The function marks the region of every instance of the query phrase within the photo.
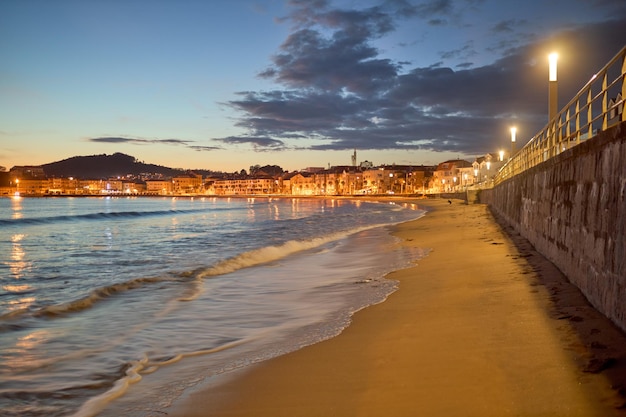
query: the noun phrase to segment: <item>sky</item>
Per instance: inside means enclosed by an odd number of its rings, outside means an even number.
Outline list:
[[[510,147],[510,126],[516,126],[518,143],[525,143],[547,123],[548,93],[548,53],[558,52],[559,107],[565,105],[589,79],[626,45],[626,1],[616,0],[188,0],[0,0],[0,167],[43,164],[81,155],[125,153],[140,161],[178,168],[232,172],[258,165],[278,165],[288,171],[351,164],[351,155],[356,149],[358,162],[367,160],[375,164],[431,165],[461,157],[471,162],[478,156]]]

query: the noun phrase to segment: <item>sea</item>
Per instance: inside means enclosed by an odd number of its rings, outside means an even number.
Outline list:
[[[426,213],[415,204],[400,201],[376,202],[336,198],[94,197],[15,198],[0,198],[0,415],[27,417],[151,416],[162,415],[183,394],[242,368],[335,336],[348,326],[354,312],[385,300],[398,287],[396,282],[383,278],[387,273],[407,267],[426,254],[424,250],[407,248],[390,234],[390,226],[419,218]]]

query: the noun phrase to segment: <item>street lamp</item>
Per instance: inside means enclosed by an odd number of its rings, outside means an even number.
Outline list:
[[[516,132],[516,127],[512,127],[510,128],[511,136],[511,159],[514,154],[515,152]]]
[[[502,163],[504,156],[504,152],[505,151],[501,150],[499,152],[499,159]]]
[[[549,123],[551,123],[555,117],[557,113],[558,109],[558,98],[557,69],[558,53],[552,53],[548,56],[549,62]]]

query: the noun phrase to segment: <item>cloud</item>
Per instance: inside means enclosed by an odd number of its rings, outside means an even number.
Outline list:
[[[183,145],[187,145],[193,141],[177,139],[147,139],[141,138],[119,137],[97,137],[95,138],[88,138],[87,140],[91,142],[106,143],[119,143],[142,144],[160,144]]]
[[[245,135],[216,139],[225,144],[251,144],[255,150],[311,149],[322,150],[348,150],[419,149],[475,155],[496,150],[507,140],[508,128],[513,122],[519,126],[518,131],[528,139],[547,123],[547,64],[540,64],[553,46],[558,45],[564,56],[578,57],[564,63],[560,84],[561,104],[565,104],[592,75],[623,47],[623,29],[626,25],[626,18],[584,25],[552,33],[550,37],[523,44],[508,42],[500,58],[491,64],[474,68],[468,58],[477,53],[471,40],[457,49],[442,54],[467,60],[453,69],[434,62],[431,66],[408,68],[409,64],[382,58],[373,41],[394,28],[400,7],[411,7],[407,2],[389,2],[384,6],[355,11],[330,10],[326,1],[311,2],[302,0],[290,2],[297,8],[289,18],[295,27],[272,60],[273,65],[259,75],[273,81],[280,87],[269,91],[250,91],[238,93],[238,97],[226,104],[240,113],[236,125],[246,130]],[[438,0],[424,3],[412,9],[412,13],[423,18],[453,14],[451,1]],[[508,33],[518,21],[503,21],[493,26],[492,31]],[[469,6],[480,5],[479,0]]]
[[[508,19],[510,20],[505,20],[501,21],[492,27],[491,31],[496,34],[501,33],[513,33],[517,27],[523,27],[529,23],[525,20]]]
[[[227,144],[252,144],[256,151],[262,151],[283,149],[285,147],[284,143],[280,140],[274,139],[267,137],[236,136],[225,137],[227,138],[214,139]]]
[[[223,149],[221,147],[213,146],[202,146],[192,145],[194,146],[189,146],[190,149],[200,152],[203,151],[212,151],[219,150]]]
[[[444,15],[452,13],[453,9],[453,4],[452,0],[433,0],[422,3],[416,7],[416,14],[423,18],[430,18],[437,15],[444,14]]]
[[[192,145],[195,141],[170,138],[171,139],[150,139],[119,136],[108,136],[102,137],[88,138],[87,141],[91,142],[102,143],[121,144],[122,143],[140,145],[149,145],[160,144],[167,145],[184,146],[197,151],[209,151],[219,149],[219,147]]]
[[[463,47],[453,50],[442,52],[440,53],[440,57],[445,60],[446,59],[454,59],[459,58],[466,59],[473,56],[478,55],[474,48],[473,41],[467,41]]]

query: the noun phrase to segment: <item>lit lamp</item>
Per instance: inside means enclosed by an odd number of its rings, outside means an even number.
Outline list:
[[[515,150],[516,134],[516,127],[512,127],[510,128],[511,136],[511,157],[515,154]]]
[[[500,161],[503,161],[504,156],[504,152],[505,151],[501,150],[499,152]]]
[[[558,109],[558,101],[557,97],[558,93],[557,80],[557,69],[558,53],[551,53],[548,58],[549,60],[549,123],[551,123],[556,116]]]

